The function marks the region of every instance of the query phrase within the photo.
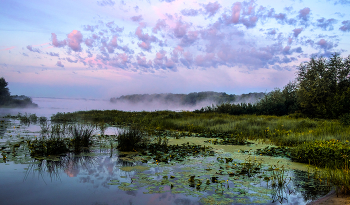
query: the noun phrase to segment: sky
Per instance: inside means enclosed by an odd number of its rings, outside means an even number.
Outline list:
[[[55,0],[0,0],[0,74],[9,84],[10,94],[37,97],[82,98],[106,99],[131,94],[182,93],[208,91],[225,92],[229,94],[239,94],[253,92],[268,92],[276,88],[281,88],[294,79],[299,65],[314,56],[328,57],[337,52],[344,58],[350,55],[350,0],[261,0],[241,1],[221,0],[213,1],[199,0],[195,1],[183,0]]]

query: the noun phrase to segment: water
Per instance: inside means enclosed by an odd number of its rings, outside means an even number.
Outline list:
[[[41,117],[41,116],[49,118],[53,115],[59,112],[68,112],[83,111],[96,109],[97,110],[103,110],[116,109],[125,108],[109,102],[109,100],[93,99],[80,99],[58,98],[33,98],[33,103],[38,104],[38,108],[0,108],[0,115],[5,115],[7,114],[16,115],[19,113],[29,113],[33,114],[34,112],[37,116]]]
[[[88,204],[95,205],[100,204],[196,204],[271,204],[304,204],[320,196],[327,194],[327,188],[320,186],[315,186],[313,181],[309,182],[304,173],[291,170],[286,171],[284,177],[287,181],[283,187],[271,187],[272,180],[268,183],[257,175],[249,178],[240,175],[230,176],[222,173],[237,171],[232,164],[228,168],[226,164],[218,163],[216,157],[194,158],[172,164],[157,163],[150,158],[146,164],[136,160],[127,161],[134,156],[120,155],[116,149],[110,149],[106,146],[102,148],[97,146],[91,148],[89,153],[77,155],[70,154],[45,158],[38,160],[31,157],[26,141],[40,135],[40,126],[33,124],[29,126],[23,125],[17,120],[4,119],[0,128],[0,148],[2,156],[0,156],[0,194],[1,204]],[[40,109],[1,109],[2,114],[7,113],[16,114],[20,112],[34,113],[38,116],[49,117],[57,112],[72,112],[80,110],[99,109],[112,109],[115,105],[103,100],[57,99],[40,98],[33,101],[39,104]],[[109,127],[105,134],[116,134],[119,128]],[[214,176],[218,177],[219,183],[211,181],[207,184],[208,180]],[[188,180],[195,175],[193,182]],[[288,181],[289,176],[293,179]]]

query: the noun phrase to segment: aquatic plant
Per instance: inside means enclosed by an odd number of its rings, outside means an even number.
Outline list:
[[[68,131],[71,136],[70,143],[70,147],[74,148],[75,153],[76,152],[80,152],[82,148],[86,148],[90,146],[92,143],[92,139],[95,129],[93,125],[85,124],[73,124],[68,127]]]
[[[39,124],[47,124],[47,118],[45,117],[39,117]]]
[[[121,151],[138,151],[141,149],[145,148],[149,140],[145,134],[143,132],[136,128],[129,128],[118,134],[117,138],[118,146],[117,144],[117,149]]]
[[[27,140],[28,146],[31,152],[31,156],[36,157],[55,155],[61,154],[69,151],[66,141],[62,138],[58,136],[52,136],[48,138],[44,136],[42,137],[37,137],[33,140]]]
[[[83,149],[88,147],[92,144],[92,140],[94,129],[93,125],[73,124],[75,125],[59,124],[52,124],[48,125],[43,123],[41,126],[41,136],[37,137],[36,135],[34,140],[27,140],[28,146],[31,152],[31,155],[35,157],[54,155],[56,155],[72,151],[76,153],[83,151]]]
[[[29,117],[30,122],[35,123],[37,123],[38,119],[39,118],[35,115],[37,114],[30,114]]]
[[[18,119],[19,119],[21,124],[27,125],[30,124],[31,121],[26,112],[25,115],[20,115],[22,114],[18,113]]]
[[[349,142],[341,142],[338,140],[332,139],[334,140],[322,141],[318,140],[313,142],[306,142],[298,146],[291,149],[291,158],[296,161],[310,164],[315,165],[319,167],[324,167],[340,169],[344,168],[345,169],[349,168],[348,156],[350,156],[350,151]]]

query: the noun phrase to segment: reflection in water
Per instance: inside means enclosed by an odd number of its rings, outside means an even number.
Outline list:
[[[44,159],[35,159],[29,166],[26,173],[25,178],[26,179],[30,173],[37,173],[41,176],[44,174],[48,174],[51,179],[59,179],[60,174],[62,170],[70,177],[76,177],[82,167],[83,168],[87,169],[95,164],[96,164],[96,158],[89,156],[77,156],[73,153],[69,153],[64,156],[58,156],[57,158],[49,159],[50,158]]]

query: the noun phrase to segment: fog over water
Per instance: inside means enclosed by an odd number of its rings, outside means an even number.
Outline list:
[[[129,102],[112,103],[108,100],[101,99],[63,98],[32,98],[33,102],[34,103],[38,104],[38,108],[0,108],[0,114],[1,116],[9,114],[13,115],[17,115],[18,113],[25,114],[35,114],[39,117],[44,116],[50,118],[54,114],[61,112],[73,112],[77,111],[100,110],[112,110],[114,109],[126,111],[144,111],[167,110],[171,110],[175,111],[200,109],[202,107],[207,106],[213,104],[208,101],[196,104],[195,106],[187,106],[176,104],[167,104],[155,102],[149,103],[127,103]]]

